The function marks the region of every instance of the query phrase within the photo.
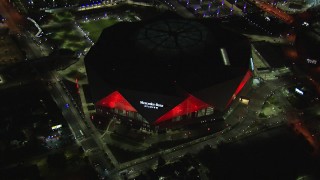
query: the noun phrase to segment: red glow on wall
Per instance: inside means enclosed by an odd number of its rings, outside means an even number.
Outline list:
[[[182,102],[176,106],[171,110],[165,114],[163,115],[155,121],[155,124],[158,124],[166,120],[171,119],[178,116],[184,115],[189,113],[194,112],[199,110],[211,106],[191,95],[190,94],[188,98],[187,98]]]
[[[251,78],[252,74],[252,72],[251,71],[247,71],[247,72],[243,79],[232,96],[228,102],[226,106],[226,108],[229,107],[229,106],[234,99],[235,99],[238,94],[242,89],[250,78]]]
[[[114,91],[114,92],[110,94],[98,102],[97,103],[98,106],[101,106],[111,108],[121,109],[123,110],[137,112],[135,108],[117,91]]]

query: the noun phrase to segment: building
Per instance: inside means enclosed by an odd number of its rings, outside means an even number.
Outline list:
[[[146,124],[151,124],[160,127],[165,124],[184,122],[194,123],[200,117],[212,116],[216,112],[225,112],[242,89],[251,78],[252,74],[250,66],[251,50],[250,44],[246,37],[221,27],[219,22],[212,20],[187,20],[177,16],[169,14],[143,22],[122,22],[108,28],[104,29],[98,41],[90,50],[85,58],[85,62],[91,93],[98,113],[113,114]]]

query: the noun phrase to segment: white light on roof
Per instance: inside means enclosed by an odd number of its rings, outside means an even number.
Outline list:
[[[225,48],[220,48],[220,50],[223,60],[224,65],[230,65],[230,63],[227,52]]]
[[[302,25],[305,26],[309,26],[309,23],[305,22],[304,21]]]
[[[254,67],[253,58],[251,56],[250,60],[251,70],[254,71]]]
[[[305,94],[304,93],[304,92],[297,88],[295,88],[295,92],[296,92],[301,95]]]

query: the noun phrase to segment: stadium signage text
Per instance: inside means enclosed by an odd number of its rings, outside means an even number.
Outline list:
[[[317,60],[311,59],[307,59],[307,63],[312,64],[317,64]]]
[[[156,109],[161,108],[165,105],[162,104],[150,102],[140,101],[140,104],[144,106],[145,108]]]

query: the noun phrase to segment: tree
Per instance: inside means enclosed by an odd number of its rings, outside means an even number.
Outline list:
[[[166,162],[162,156],[159,156],[158,159],[158,168],[163,166],[167,163]]]
[[[52,154],[48,155],[47,159],[47,163],[49,167],[62,169],[66,166],[66,162],[67,160],[64,153],[54,153],[56,154]]]
[[[84,151],[82,146],[79,146],[78,150],[81,155],[82,153],[83,155]]]

